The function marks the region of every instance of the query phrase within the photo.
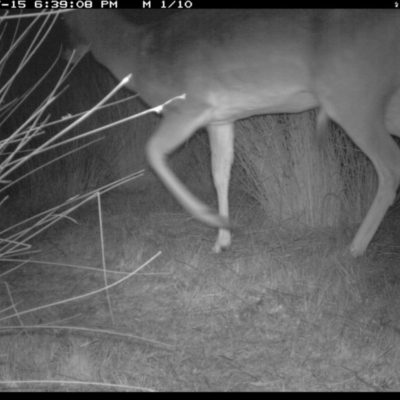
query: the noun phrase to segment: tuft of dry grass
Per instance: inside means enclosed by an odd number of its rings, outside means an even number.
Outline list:
[[[284,224],[290,229],[301,229],[305,226],[316,228],[341,227],[359,223],[363,218],[375,194],[377,186],[377,179],[372,165],[367,159],[352,143],[342,130],[332,124],[325,140],[323,149],[319,148],[315,132],[315,111],[292,115],[272,115],[250,118],[237,123],[236,154],[240,168],[243,172],[239,177],[242,186],[259,202],[269,218],[275,223]]]

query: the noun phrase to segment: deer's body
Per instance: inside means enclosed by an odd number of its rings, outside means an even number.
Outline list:
[[[147,151],[150,164],[166,185],[186,209],[199,219],[221,229],[213,250],[218,251],[230,245],[231,240],[228,225],[228,190],[231,164],[233,159],[233,121],[257,114],[280,113],[293,113],[319,107],[322,121],[328,117],[342,126],[353,140],[372,161],[379,176],[379,187],[376,197],[351,246],[351,251],[354,256],[364,253],[393,199],[400,180],[400,151],[389,134],[400,136],[400,14],[395,10],[203,10],[195,10],[179,13],[158,23],[137,27],[113,11],[88,10],[69,13],[65,18],[71,34],[71,40],[78,49],[89,49],[96,59],[120,79],[131,73],[133,77],[127,86],[138,93],[151,106],[157,106],[176,96],[186,94],[185,100],[176,100],[164,108],[162,122],[149,141]],[[189,192],[175,176],[166,164],[166,157],[201,127],[206,127],[209,132],[212,154],[213,174],[219,202],[219,214],[215,214]]]

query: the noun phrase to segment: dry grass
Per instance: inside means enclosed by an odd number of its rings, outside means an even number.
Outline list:
[[[208,253],[214,239],[213,231],[191,219],[181,212],[154,210],[149,197],[146,210],[142,199],[127,198],[122,194],[111,193],[102,200],[103,239],[101,243],[97,207],[88,205],[72,215],[81,225],[65,222],[48,230],[34,245],[42,250],[18,269],[1,278],[9,283],[11,297],[4,290],[1,296],[1,384],[2,390],[89,390],[96,381],[96,390],[131,390],[135,388],[174,391],[278,391],[399,390],[399,363],[398,286],[400,282],[396,258],[389,259],[376,249],[370,257],[354,261],[343,252],[344,247],[331,237],[315,234],[306,239],[289,242],[269,231],[236,235],[233,250],[220,256]],[[109,284],[134,271],[161,248],[163,254],[132,277],[109,290],[109,302],[104,290],[87,298],[87,293],[104,288],[104,268]],[[15,262],[3,263],[4,272],[17,264]],[[58,302],[51,307],[35,308]]]
[[[288,229],[321,228],[352,226],[362,221],[376,193],[377,183],[376,175],[372,165],[368,160],[353,144],[339,127],[330,125],[330,132],[326,132],[322,146],[318,146],[315,132],[315,111],[292,115],[267,116],[250,118],[239,122],[237,128],[236,144],[237,158],[243,173],[239,175],[241,185],[260,203],[271,221],[280,225],[284,222]]]

